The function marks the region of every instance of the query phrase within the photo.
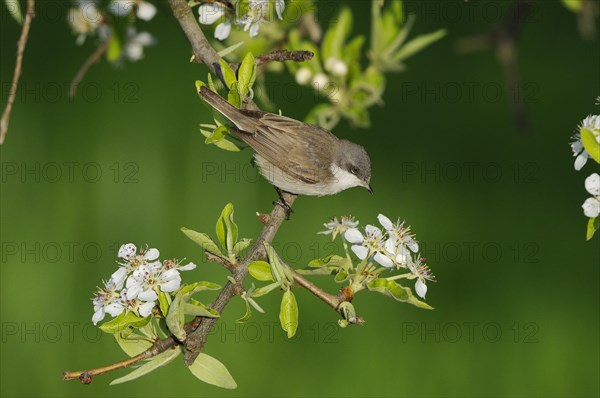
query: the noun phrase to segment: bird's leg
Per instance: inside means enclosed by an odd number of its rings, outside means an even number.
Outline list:
[[[279,199],[275,201],[273,201],[273,205],[277,205],[283,208],[286,213],[286,220],[290,220],[290,216],[293,212],[293,209],[289,206],[283,197],[283,193],[278,187],[274,187],[279,197]]]

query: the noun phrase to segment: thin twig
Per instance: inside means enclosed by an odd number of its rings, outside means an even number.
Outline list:
[[[88,58],[81,67],[73,79],[70,85],[69,90],[69,95],[71,98],[75,96],[79,85],[85,76],[92,65],[99,61],[106,51],[107,51],[110,39],[108,39],[103,42],[100,45]]]
[[[275,50],[271,52],[261,56],[257,57],[256,60],[259,65],[265,64],[271,62],[283,62],[287,61],[302,62],[310,60],[314,57],[314,53],[308,51],[302,50],[298,51],[280,50]]]
[[[6,135],[8,131],[11,113],[16,96],[19,82],[22,70],[22,65],[23,57],[29,35],[32,20],[35,16],[35,0],[27,0],[27,10],[21,33],[17,47],[17,55],[12,84],[10,90],[6,106],[1,119],[0,120],[0,145],[3,144]]]
[[[294,270],[292,270],[292,274],[296,282],[327,304],[332,308],[343,316],[343,314],[340,310],[340,306],[345,300],[341,299],[340,296],[336,296],[326,292],[325,291],[306,279],[306,278]],[[351,322],[360,325],[364,323],[364,320],[360,317],[356,315],[356,319]]]

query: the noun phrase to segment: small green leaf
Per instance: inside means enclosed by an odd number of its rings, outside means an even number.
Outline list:
[[[184,328],[185,314],[185,295],[180,292],[175,296],[170,306],[168,313],[166,317],[166,323],[167,327],[172,334],[181,342],[185,341],[186,333]]]
[[[242,103],[241,96],[237,82],[236,82],[232,84],[228,93],[228,102],[237,107],[238,108],[240,108]]]
[[[20,4],[18,0],[5,0],[5,3],[8,10],[10,14],[20,26],[23,22],[23,18],[21,9]]]
[[[221,286],[215,283],[204,281],[200,281],[187,285],[183,285],[176,293],[179,294],[185,295],[185,301],[187,302],[192,295],[202,291],[211,290],[217,290],[221,289]]]
[[[109,333],[115,333],[126,329],[130,326],[134,328],[140,327],[146,325],[150,321],[150,317],[141,317],[137,315],[131,311],[124,311],[123,313],[109,321],[103,324],[99,328],[103,331]]]
[[[590,218],[588,222],[587,229],[587,233],[586,237],[588,241],[592,239],[595,233],[599,228],[600,230],[600,217],[595,217],[597,218]]]
[[[122,377],[116,379],[111,382],[110,385],[115,385],[134,380],[170,363],[181,353],[181,349],[179,347],[175,347],[164,352],[152,358],[148,361],[128,374]]]
[[[203,82],[204,81],[198,80],[195,83],[195,85],[197,93],[200,93],[202,87],[208,86]]]
[[[239,68],[238,73],[238,85],[240,96],[243,99],[247,97],[249,90],[253,85],[255,81],[256,77],[256,62],[254,57],[252,53],[248,52],[244,58]]]
[[[276,289],[281,287],[281,283],[279,282],[274,282],[274,283],[255,289],[252,293],[252,297],[260,297],[265,295]]]
[[[289,289],[284,292],[282,299],[279,317],[281,325],[283,330],[287,332],[287,337],[291,338],[295,335],[298,325],[298,308],[296,300],[294,294]]]
[[[232,203],[228,203],[222,211],[221,215],[218,220],[216,226],[216,232],[220,243],[228,252],[232,252],[234,246],[237,241],[238,235],[238,228],[234,221],[234,208]]]
[[[237,384],[225,366],[218,360],[204,353],[200,353],[194,362],[189,368],[193,375],[199,379],[209,384],[228,389],[233,389],[237,388]]]
[[[254,261],[248,265],[248,269],[251,276],[260,281],[274,281],[274,279],[271,270],[271,265],[264,261]]]
[[[205,143],[208,144],[213,144],[222,140],[226,137],[229,131],[229,130],[228,126],[224,125],[222,125],[214,130],[212,134],[208,137],[206,138]]]
[[[243,238],[234,245],[233,252],[237,255],[238,255],[249,246],[253,239]]]
[[[297,269],[296,272],[303,275],[328,275],[337,274],[339,269],[338,267],[320,267],[318,268],[311,268]]]
[[[199,301],[195,300],[190,300],[190,302],[184,304],[184,311],[185,315],[199,316],[203,317],[212,318],[219,318],[220,316],[216,310],[207,307]]]
[[[347,280],[349,276],[347,271],[343,269],[340,269],[334,279],[336,283],[341,283]]]
[[[582,0],[561,0],[562,3],[566,8],[575,13],[579,13],[582,7]]]
[[[158,294],[159,307],[164,317],[168,314],[168,310],[171,302],[171,298],[170,295],[162,291]]]
[[[351,264],[347,257],[343,257],[338,255],[332,255],[324,258],[311,260],[308,265],[311,267],[323,267],[323,266],[339,268],[344,268],[346,269],[353,264]]]
[[[582,142],[585,149],[596,162],[600,164],[600,144],[597,140],[598,137],[591,131],[582,127],[580,130]]]
[[[122,51],[122,44],[120,40],[118,35],[112,35],[109,42],[107,52],[107,57],[108,61],[112,63],[116,61],[121,57]]]
[[[236,323],[244,323],[248,321],[251,317],[252,314],[249,302],[244,298],[246,309],[244,315],[240,318],[236,320]]]
[[[186,236],[201,247],[206,251],[218,256],[223,257],[223,255],[221,251],[218,247],[207,234],[198,232],[182,227],[181,230]]]
[[[220,59],[219,61],[224,80],[227,85],[229,89],[231,89],[234,83],[238,83],[236,78],[235,73],[224,59]]]
[[[421,308],[428,309],[434,309],[426,303],[419,300],[414,296],[411,289],[400,285],[394,281],[383,278],[378,278],[368,283],[367,288],[371,291],[375,291],[393,298],[397,301],[406,302]]]
[[[394,62],[399,62],[408,58],[419,52],[428,46],[444,37],[446,34],[446,29],[441,29],[434,32],[427,34],[422,35],[415,38],[403,45],[393,57]]]
[[[322,48],[323,60],[325,61],[332,57],[340,59],[343,57],[341,55],[344,48],[344,43],[351,31],[353,20],[353,16],[351,11],[348,7],[344,6],[334,21],[325,34],[323,39]]]
[[[227,139],[224,138],[219,141],[215,142],[216,143],[212,144],[221,149],[232,152],[239,152],[240,148],[235,144]],[[213,132],[200,129],[201,132],[203,136],[207,138],[211,136]]]
[[[265,242],[264,245],[265,246],[271,267],[271,271],[275,281],[280,282],[285,282],[288,286],[293,284],[294,280],[293,276],[288,266],[283,263],[275,251],[272,246]]]
[[[220,57],[224,57],[229,54],[231,53],[240,47],[244,45],[244,42],[242,41],[237,43],[218,52],[218,54]]]
[[[138,335],[134,333],[129,333],[125,338],[125,331],[115,332],[114,335],[115,339],[120,347],[125,353],[131,357],[138,355],[150,348],[153,344],[147,337]]]
[[[245,299],[253,308],[259,312],[264,314],[265,312],[263,308],[254,300],[250,297],[245,297]]]

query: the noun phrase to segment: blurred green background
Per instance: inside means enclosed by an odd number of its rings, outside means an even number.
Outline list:
[[[518,47],[520,65],[527,104],[533,127],[530,136],[518,133],[511,112],[514,90],[505,88],[503,70],[492,52],[457,55],[454,45],[458,38],[483,32],[502,18],[513,2],[409,1],[407,10],[417,12],[416,34],[447,27],[449,36],[408,61],[407,71],[390,77],[384,106],[372,110],[372,128],[357,131],[342,123],[334,132],[364,145],[372,156],[374,196],[357,188],[332,197],[298,199],[292,219],[282,226],[274,244],[289,262],[299,268],[315,257],[330,254],[329,238],[315,234],[330,216],[352,213],[364,224],[375,222],[378,213],[405,218],[413,227],[439,283],[429,285],[427,301],[437,309],[427,312],[375,294],[360,294],[354,303],[367,325],[339,330],[335,313],[307,293],[297,288],[301,324],[298,337],[288,342],[277,324],[279,300],[277,293],[260,300],[268,314],[256,314],[245,327],[233,322],[244,313],[242,300],[233,300],[205,349],[226,364],[238,383],[238,390],[222,390],[197,381],[178,361],[142,379],[110,388],[108,382],[126,371],[100,377],[90,386],[62,381],[62,372],[112,363],[125,356],[109,336],[102,336],[91,324],[91,298],[96,286],[113,272],[117,244],[131,241],[158,247],[165,256],[186,257],[200,265],[183,280],[203,279],[224,283],[227,273],[204,259],[198,248],[178,230],[183,226],[214,234],[214,222],[225,203],[233,201],[242,237],[256,237],[260,227],[254,212],[270,210],[275,191],[248,166],[251,152],[226,153],[204,143],[197,126],[209,119],[194,90],[194,80],[206,78],[206,68],[189,63],[190,46],[163,1],[159,5],[159,15],[150,23],[139,25],[158,37],[158,45],[147,50],[144,61],[115,70],[102,62],[91,69],[74,100],[67,98],[67,83],[94,48],[91,42],[79,48],[63,17],[68,3],[40,1],[25,58],[23,78],[6,142],[1,148],[1,396],[157,396],[431,396],[599,396],[599,238],[585,242],[586,219],[580,206],[587,196],[583,180],[599,167],[591,162],[580,172],[575,172],[568,142],[578,123],[590,113],[599,113],[593,99],[600,94],[598,39],[582,40],[575,17],[557,1],[538,1],[531,19],[525,23]],[[19,29],[3,9],[0,50],[2,101],[6,101]],[[287,101],[278,84],[272,90],[285,115],[303,119],[316,98],[306,89],[297,101]],[[370,5],[367,1],[349,2],[356,15],[368,15]],[[322,3],[322,22],[334,12],[338,3]],[[357,18],[355,32],[368,32],[368,18]],[[334,292],[335,283],[322,280],[325,289]],[[272,74],[269,82],[293,81]]]

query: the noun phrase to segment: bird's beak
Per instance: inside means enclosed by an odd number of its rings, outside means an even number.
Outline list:
[[[369,193],[373,194],[374,192],[370,184],[368,184],[365,188],[367,189]]]

